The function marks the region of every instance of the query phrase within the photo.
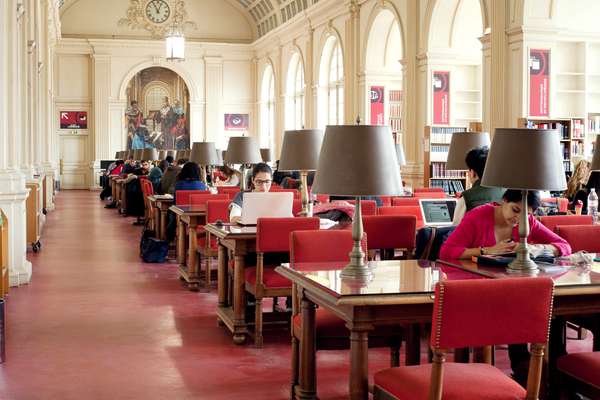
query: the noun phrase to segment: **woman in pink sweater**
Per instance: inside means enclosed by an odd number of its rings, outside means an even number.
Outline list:
[[[483,205],[468,212],[456,228],[442,246],[440,252],[440,258],[445,260],[460,259],[468,259],[472,257],[487,254],[501,254],[513,252],[519,240],[518,223],[520,218],[522,195],[520,190],[508,190],[504,193],[502,204],[492,203]],[[555,256],[560,255],[568,255],[572,252],[570,245],[563,239],[548,229],[530,214],[540,206],[540,198],[537,191],[528,191],[529,220],[530,230],[528,241],[531,256],[533,257],[550,252]]]

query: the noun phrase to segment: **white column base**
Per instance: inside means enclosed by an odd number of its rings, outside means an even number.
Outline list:
[[[55,209],[53,193],[53,186],[56,181],[57,177],[57,170],[55,166],[51,163],[44,163],[42,166],[46,180],[46,184],[48,189],[46,195],[46,210],[51,211]]]
[[[22,171],[14,170],[0,170],[0,206],[6,215],[8,220],[9,228],[8,243],[9,249],[8,255],[9,281],[10,286],[16,286],[28,283],[30,281],[32,272],[32,265],[26,258],[27,247],[26,238],[26,229],[27,225],[26,214],[26,202],[29,192],[25,185],[26,179]]]
[[[100,167],[100,160],[93,161],[95,162],[90,163],[90,171],[89,190],[100,190],[102,189],[99,184],[99,178],[101,174]]]

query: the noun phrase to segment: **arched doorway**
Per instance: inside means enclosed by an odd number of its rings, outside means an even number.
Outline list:
[[[190,109],[189,105],[190,95],[185,81],[176,73],[169,69],[161,67],[149,67],[140,71],[132,77],[126,89],[126,98],[128,106],[125,112],[127,139],[127,149],[147,148],[168,149],[190,149],[190,124],[189,119]]]

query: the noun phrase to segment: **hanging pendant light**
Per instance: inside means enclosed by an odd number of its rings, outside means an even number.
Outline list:
[[[173,25],[166,36],[166,60],[171,61],[183,61],[185,58],[185,39],[182,30],[178,28],[176,24]]]

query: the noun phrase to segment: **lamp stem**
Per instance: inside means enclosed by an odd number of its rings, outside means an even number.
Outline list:
[[[372,274],[364,260],[365,254],[362,250],[361,243],[363,236],[363,229],[360,197],[356,196],[355,207],[352,229],[353,248],[349,255],[350,257],[350,263],[341,271],[341,277],[346,278],[351,278],[362,279],[369,278]]]
[[[519,243],[516,248],[516,258],[508,266],[508,272],[533,273],[537,273],[538,268],[534,261],[530,257],[529,250],[527,244],[527,238],[529,233],[528,210],[527,196],[528,190],[522,190],[522,201],[521,220],[519,224]]]
[[[299,215],[303,217],[307,217],[312,216],[312,213],[310,212],[308,194],[307,176],[308,172],[306,171],[300,171],[301,187],[301,196],[302,210]]]
[[[240,183],[240,191],[242,191],[242,192],[246,190],[246,183],[245,164],[241,164],[240,170],[241,174]]]
[[[203,182],[207,185],[208,185],[207,178],[207,170],[205,170],[209,167],[205,166],[200,166],[201,174],[201,178],[202,182]]]

